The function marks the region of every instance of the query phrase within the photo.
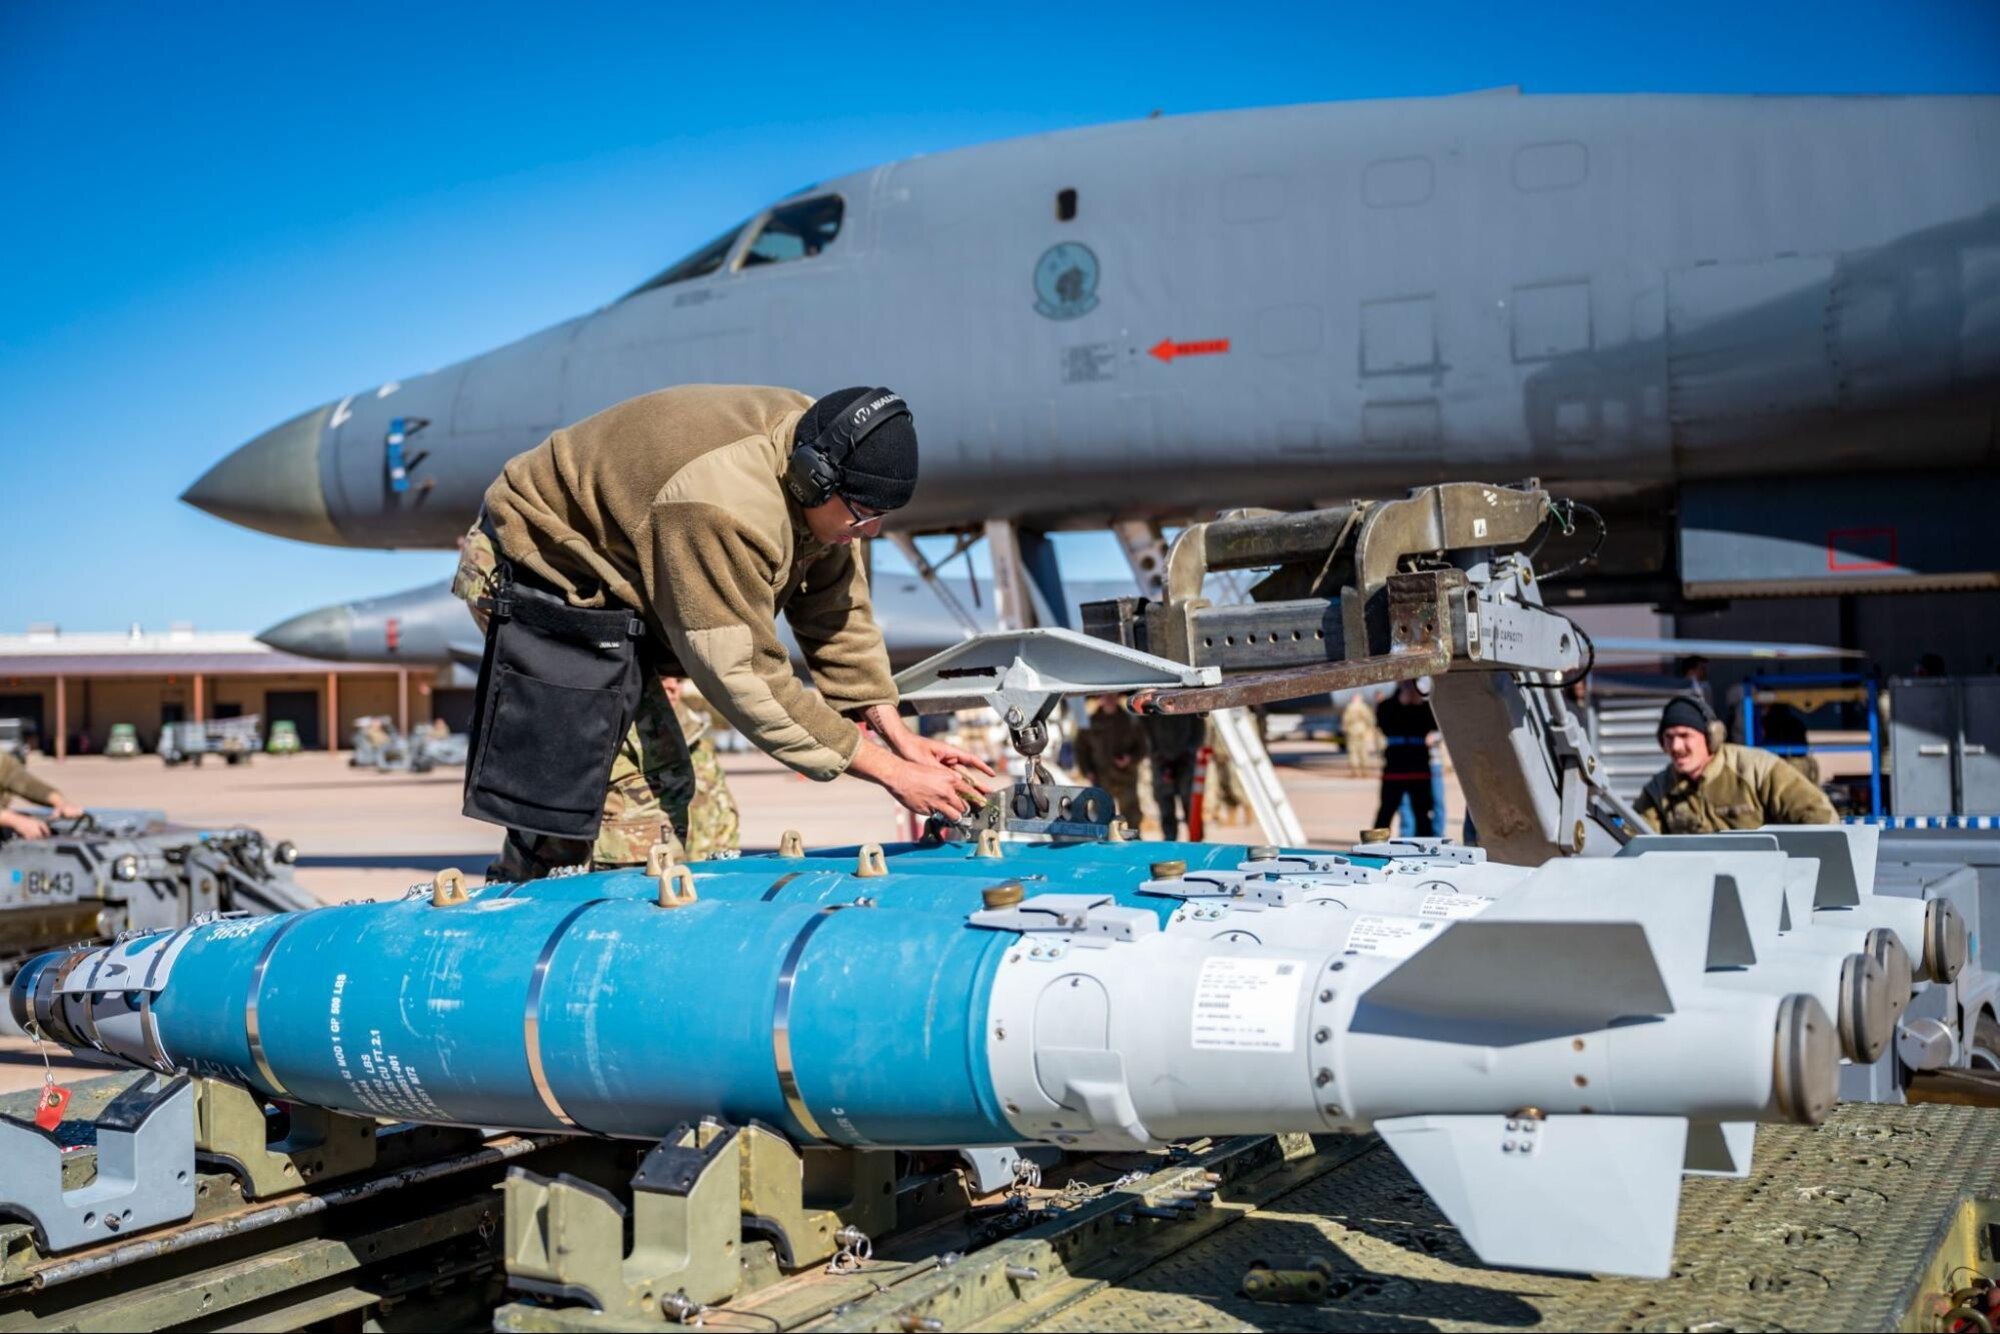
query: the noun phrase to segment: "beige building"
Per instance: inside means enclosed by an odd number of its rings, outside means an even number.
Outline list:
[[[274,720],[290,720],[308,749],[346,749],[357,717],[388,714],[403,728],[430,720],[437,704],[438,673],[427,669],[316,661],[272,650],[245,632],[206,632],[178,626],[161,633],[134,628],[124,633],[64,633],[53,627],[33,627],[25,634],[0,635],[0,718],[24,718],[39,737],[35,748],[59,758],[71,752],[101,750],[113,724],[131,723],[146,749],[154,748],[165,723],[261,715],[265,736]]]

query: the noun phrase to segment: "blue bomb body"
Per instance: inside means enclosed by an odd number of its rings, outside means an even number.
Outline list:
[[[823,1131],[855,1144],[978,1144],[1014,1142],[989,1089],[981,1033],[987,990],[1009,937],[929,913],[824,912],[810,905],[699,904],[677,911],[593,892],[579,900],[483,897],[445,910],[423,901],[341,907],[193,929],[151,1011],[161,1044],[178,1063],[278,1096],[397,1119],[559,1130],[573,1126],[614,1136],[655,1137],[703,1115],[767,1122],[804,1141],[819,1139],[781,1089],[771,1050],[782,967],[794,970],[786,1001],[800,1093]],[[262,1056],[251,1048],[245,1017],[252,989]]]

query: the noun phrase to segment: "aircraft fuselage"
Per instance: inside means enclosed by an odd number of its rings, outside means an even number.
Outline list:
[[[774,207],[839,198],[838,231],[820,247],[768,263],[770,211],[744,225],[711,273],[663,284],[441,371],[338,399],[250,443],[190,489],[189,501],[254,527],[343,546],[450,546],[503,462],[557,428],[638,393],[682,382],[786,383],[812,394],[855,382],[892,384],[914,404],[924,447],[922,487],[898,523],[923,532],[1008,517],[1046,528],[1377,493],[1448,478],[1533,476],[1607,503],[1666,496],[1693,482],[1833,473],[1987,471],[2000,455],[2000,98],[1792,98],[1490,95],[1334,104],[1156,119],[1022,139],[894,163],[827,182]],[[391,431],[420,421],[395,478]]]

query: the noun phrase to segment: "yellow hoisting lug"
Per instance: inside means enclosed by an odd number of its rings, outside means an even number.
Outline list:
[[[657,905],[666,908],[685,906],[696,901],[697,893],[691,869],[677,861],[678,849],[674,843],[660,842],[649,847],[646,865],[647,874],[655,878],[658,885]]]
[[[875,878],[887,875],[886,861],[883,850],[879,844],[871,843],[862,846],[859,851],[855,873],[858,878]]]
[[[974,856],[979,858],[998,859],[1003,856],[999,831],[992,828],[982,828],[978,833],[977,842]]]
[[[658,890],[657,905],[663,908],[677,908],[695,903],[698,897],[695,882],[691,868],[683,864],[670,864],[657,873]]]
[[[806,854],[802,834],[796,829],[787,829],[782,833],[777,852],[778,856],[784,858],[803,858]]]
[[[469,902],[469,896],[466,890],[464,874],[457,868],[447,868],[438,872],[432,882],[431,902],[433,907],[446,907]]]

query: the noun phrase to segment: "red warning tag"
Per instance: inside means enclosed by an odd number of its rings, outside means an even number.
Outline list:
[[[34,1117],[35,1123],[43,1130],[53,1132],[61,1122],[71,1098],[71,1090],[52,1084],[45,1086]]]

